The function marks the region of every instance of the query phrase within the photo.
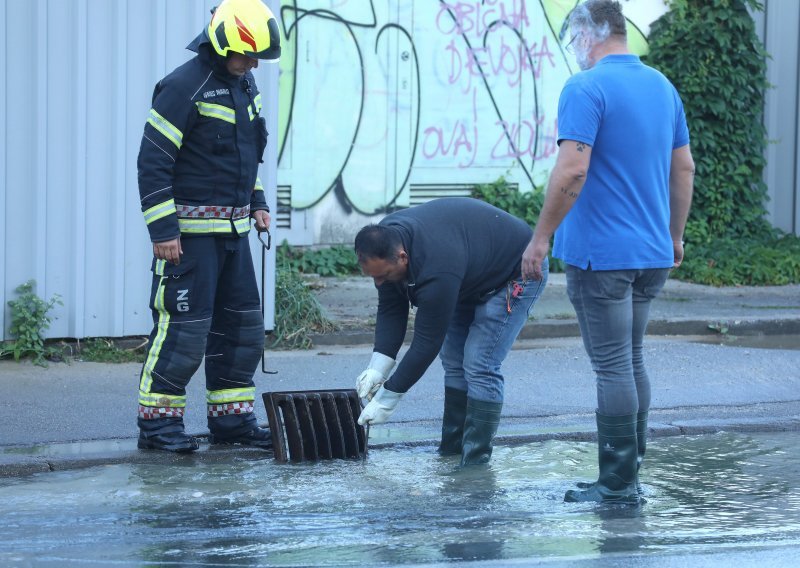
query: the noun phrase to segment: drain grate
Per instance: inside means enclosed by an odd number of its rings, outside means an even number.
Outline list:
[[[275,459],[280,462],[299,462],[329,459],[363,459],[367,452],[368,430],[356,422],[363,406],[355,389],[338,389],[326,391],[292,391],[263,393],[262,397],[265,405],[272,438]]]

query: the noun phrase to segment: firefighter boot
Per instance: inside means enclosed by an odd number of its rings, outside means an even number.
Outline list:
[[[441,442],[437,452],[441,455],[459,455],[462,451],[462,443],[467,407],[467,393],[461,390],[449,387],[445,387],[445,392]]]
[[[138,418],[138,424],[140,431],[137,445],[139,449],[148,449],[161,450],[179,453],[190,453],[200,448],[196,438],[185,433],[182,417],[163,417],[165,418],[146,419]]]
[[[463,437],[462,441],[461,466],[468,465],[484,464],[490,461],[493,448],[492,443],[498,427],[503,403],[480,401],[470,398],[467,402]]]
[[[597,414],[599,476],[597,481],[584,491],[572,490],[566,491],[564,502],[595,502],[637,505],[641,502],[636,486],[637,456],[638,447],[637,440],[637,415],[607,416]]]
[[[239,444],[256,447],[267,450],[273,450],[271,431],[267,428],[260,428],[253,412],[241,414],[229,414],[208,417],[208,425],[210,432],[209,443],[214,444]]]

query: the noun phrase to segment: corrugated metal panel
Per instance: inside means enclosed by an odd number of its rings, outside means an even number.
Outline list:
[[[3,206],[0,218],[3,222],[2,230],[0,230],[0,284],[0,298],[2,302],[0,313],[0,329],[6,330],[6,297],[5,293],[6,271],[7,226],[8,197],[7,152],[8,127],[7,122],[8,109],[7,104],[7,74],[5,66],[0,74],[0,202]],[[5,22],[8,22],[8,12],[6,0],[0,0],[0,14]],[[6,32],[5,41],[2,45],[4,53],[8,53],[8,36]]]
[[[800,178],[798,174],[797,161],[800,157],[798,138],[800,126],[800,79],[798,72],[800,41],[800,3],[770,0],[765,6],[765,11],[755,13],[754,18],[761,38],[770,57],[767,62],[767,78],[774,88],[767,90],[764,117],[764,121],[771,142],[766,149],[767,165],[764,174],[764,180],[768,187],[770,200],[766,205],[771,223],[778,228],[800,235]]]
[[[4,203],[0,236],[0,268],[3,339],[9,339],[10,312],[7,304],[18,285],[35,278],[39,297],[62,296],[64,304],[53,310],[54,319],[47,337],[125,336],[149,333],[152,323],[148,305],[152,251],[139,206],[136,171],[136,158],[154,84],[163,76],[192,55],[184,48],[206,25],[214,0],[0,0],[5,40],[4,63],[0,78],[0,117],[3,135],[0,139],[0,198]],[[277,65],[263,65],[255,71],[268,113],[268,129],[277,132]],[[270,147],[260,173],[272,211],[276,210],[275,187],[276,148]],[[268,285],[267,329],[273,328],[274,286]],[[259,241],[252,235],[253,256],[258,270],[261,256]],[[274,255],[269,255],[268,282],[274,282]],[[269,2],[277,14],[277,2]]]

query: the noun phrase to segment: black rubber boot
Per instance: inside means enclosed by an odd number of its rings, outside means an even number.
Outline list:
[[[459,455],[462,451],[462,442],[467,409],[467,392],[455,388],[445,387],[444,410],[443,414],[441,442],[437,452],[442,455]]]
[[[596,502],[635,505],[640,504],[640,498],[636,488],[636,474],[638,445],[637,440],[637,415],[607,416],[597,414],[599,478],[593,485],[583,491],[573,490],[566,491],[564,502]]]
[[[213,445],[224,444],[238,444],[256,447],[267,450],[273,450],[271,431],[267,428],[259,428],[255,416],[252,412],[243,414],[231,414],[215,417],[208,417],[208,424],[210,432],[209,442]]]
[[[198,449],[199,445],[195,437],[185,434],[183,420],[179,417],[164,417],[166,418],[148,419],[138,418],[138,424],[140,431],[137,445],[139,449],[145,449],[160,450],[179,453],[189,453]]]
[[[489,463],[493,448],[492,444],[499,424],[502,407],[502,403],[486,402],[468,398],[462,443],[461,466]]]
[[[646,442],[648,418],[649,411],[637,413],[637,449],[636,486],[639,496],[643,495],[643,489],[639,480],[639,471],[641,467],[646,450]],[[581,489],[589,489],[594,486],[596,482],[576,482],[577,487]]]

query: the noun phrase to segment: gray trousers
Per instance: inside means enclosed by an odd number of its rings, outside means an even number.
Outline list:
[[[643,360],[642,344],[649,317],[650,304],[664,286],[669,274],[669,268],[601,271],[585,270],[567,264],[566,271],[568,295],[577,315],[584,345],[596,376],[597,398],[597,410],[599,414],[610,416],[628,415],[649,410],[651,397],[650,381]]]

